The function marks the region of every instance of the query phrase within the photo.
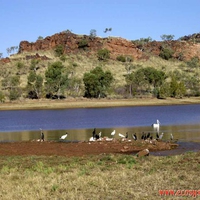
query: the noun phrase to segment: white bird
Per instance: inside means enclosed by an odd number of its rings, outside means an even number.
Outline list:
[[[160,123],[158,119],[157,118],[157,123],[152,124],[153,128],[159,128],[160,127]]]
[[[113,137],[115,135],[116,131],[114,130],[111,134]]]
[[[99,132],[99,138],[101,138],[101,132]]]
[[[92,142],[92,141],[96,141],[96,138],[92,137],[90,137],[89,141]]]
[[[160,141],[161,140],[164,134],[163,131],[159,137]]]
[[[123,134],[119,133],[119,135],[120,137],[125,138],[125,136]]]
[[[67,131],[66,134],[61,136],[60,139],[64,140],[68,135]]]
[[[173,140],[173,134],[171,134],[170,137],[171,140]]]

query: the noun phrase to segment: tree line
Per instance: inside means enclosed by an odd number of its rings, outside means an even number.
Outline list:
[[[20,75],[8,76],[2,79],[1,83],[0,100],[2,103],[5,99],[16,100],[21,97],[25,98],[34,99],[46,98],[57,99],[65,98],[68,96],[73,96],[89,98],[104,98],[116,94],[126,98],[130,98],[140,96],[151,95],[151,97],[162,98],[172,97],[177,98],[181,98],[186,95],[197,96],[199,95],[199,85],[200,87],[199,79],[192,76],[184,76],[177,71],[167,74],[161,70],[158,70],[152,67],[137,67],[137,69],[133,67],[134,70],[128,70],[124,76],[125,78],[125,84],[122,90],[117,90],[114,83],[115,82],[115,78],[109,69],[105,71],[102,67],[97,66],[89,72],[85,72],[82,79],[75,77],[72,71],[65,67],[61,61],[57,61],[49,64],[43,76],[37,71],[37,65],[39,61],[35,60],[32,60],[27,78],[26,88],[20,88]],[[17,63],[18,69],[24,68],[24,65]]]

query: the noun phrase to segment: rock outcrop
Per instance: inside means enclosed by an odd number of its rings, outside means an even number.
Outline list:
[[[143,44],[141,49],[137,44],[138,43],[131,41],[118,37],[107,37],[109,38],[92,37],[85,35],[78,35],[73,33],[69,31],[64,31],[34,42],[22,41],[19,46],[19,53],[28,52],[46,51],[50,50],[55,49],[56,46],[61,45],[64,47],[64,53],[66,54],[82,52],[86,53],[87,55],[91,55],[96,54],[99,49],[107,48],[110,52],[110,57],[115,60],[118,55],[128,56],[132,56],[131,57],[136,60],[141,59],[148,59],[148,57],[152,55],[157,56],[159,55],[163,47],[169,48],[174,52],[173,55],[174,59],[188,60],[196,56],[200,58],[200,43],[194,43],[188,35],[188,37],[184,36],[181,40],[169,41],[154,41]],[[200,34],[195,34],[195,41],[200,40]],[[84,41],[85,45],[84,47],[80,45]]]
[[[79,35],[74,34],[70,32],[62,32],[57,34],[50,36],[52,37],[49,36],[41,40],[37,40],[36,42],[32,43],[25,41],[20,42],[19,49],[19,53],[28,52],[41,51],[39,50],[45,51],[54,49],[56,46],[60,45],[64,46],[64,52],[65,54],[70,53],[76,53],[84,50],[79,45],[82,40],[87,41],[87,47],[84,51],[88,54],[92,54],[96,53],[99,49],[107,48],[110,52],[110,54],[111,58],[115,59],[117,56],[122,55],[131,56],[135,59],[139,59],[144,57],[143,52],[140,51],[132,42],[122,38],[114,37],[103,38],[97,37],[92,37],[84,35],[81,36]]]

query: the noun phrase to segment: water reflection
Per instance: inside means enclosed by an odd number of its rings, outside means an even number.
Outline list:
[[[174,139],[178,139],[178,141],[187,142],[200,142],[200,125],[196,124],[198,125],[188,125],[166,126],[161,126],[159,132],[163,132],[164,133],[163,140],[170,140],[170,134],[173,133]],[[67,129],[65,130],[43,130],[46,142],[47,141],[58,141],[60,137],[66,133],[67,132],[69,133],[66,139],[66,140],[71,141],[88,141],[88,140],[92,135],[92,133],[93,129]],[[132,133],[136,133],[139,139],[140,137],[141,139],[142,132],[146,132],[147,134],[149,131],[154,138],[156,137],[156,130],[152,128],[154,127],[148,126],[146,126],[142,127],[124,127],[102,128],[97,128],[96,133],[102,132],[102,137],[107,136],[107,137],[111,137],[110,133],[114,130],[116,130],[115,138],[120,138],[118,134],[120,133],[125,135],[126,132],[130,133],[129,134],[129,138],[132,138]],[[1,132],[0,135],[0,141],[27,141],[36,140],[40,138],[40,130],[36,131],[8,132]]]

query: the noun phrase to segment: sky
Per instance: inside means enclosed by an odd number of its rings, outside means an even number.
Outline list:
[[[112,36],[121,37],[129,40],[133,40],[150,37],[154,40],[160,41],[163,34],[174,35],[174,39],[177,39],[183,36],[195,33],[200,33],[200,25],[199,21],[200,17],[200,0],[0,0],[0,14],[1,18],[0,22],[0,53],[3,53],[3,58],[8,56],[6,49],[12,46],[19,46],[20,42],[25,40],[31,42],[35,42],[40,35],[44,38],[63,31],[69,30],[76,34],[82,34],[89,35],[91,29],[95,29],[98,36],[103,37]],[[112,28],[112,31],[104,33],[105,28]]]

